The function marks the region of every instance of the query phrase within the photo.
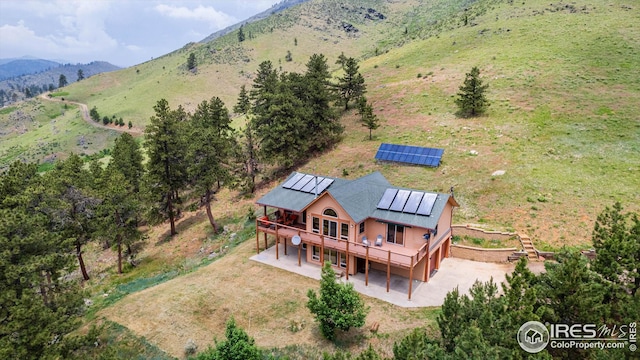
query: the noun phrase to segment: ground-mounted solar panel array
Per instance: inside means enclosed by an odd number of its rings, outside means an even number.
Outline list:
[[[444,152],[444,149],[422,147],[405,145],[382,143],[379,148],[377,153],[375,159],[382,161],[402,162],[403,163],[433,167],[438,167],[440,164],[441,158]]]
[[[383,195],[376,208],[383,210],[388,210],[410,214],[414,214],[426,216],[430,216],[434,205],[437,198],[437,194],[431,193],[426,193],[418,191],[404,190],[402,189],[388,188]]]
[[[331,185],[334,181],[334,179],[327,178],[301,173],[295,173],[291,178],[282,185],[283,188],[299,191],[312,194],[319,194]]]

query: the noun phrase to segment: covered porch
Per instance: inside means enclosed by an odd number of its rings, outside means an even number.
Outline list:
[[[320,247],[319,263],[323,264],[325,260],[325,248],[346,254],[346,261],[344,275],[347,282],[354,272],[349,270],[355,268],[356,264],[349,263],[361,259],[364,263],[364,286],[369,287],[370,277],[380,278],[380,274],[386,275],[385,283],[386,293],[390,292],[392,279],[402,278],[407,279],[406,293],[409,301],[411,300],[415,278],[429,279],[431,271],[440,267],[441,256],[429,257],[429,244],[425,243],[419,250],[395,246],[384,242],[376,242],[374,238],[366,243],[333,238],[320,234],[306,231],[304,225],[291,223],[287,225],[280,219],[273,219],[267,216],[256,219],[256,251],[260,255],[261,247],[260,235],[262,231],[263,249],[268,249],[268,235],[273,235],[276,239],[274,247],[275,259],[279,260],[281,253],[288,257],[290,249],[294,251],[293,255],[297,255],[297,266],[302,267],[302,247],[305,243],[308,250],[312,246]],[[301,244],[297,246],[292,244],[291,239],[295,236],[300,236]],[[392,274],[392,269],[401,271],[407,275],[406,277]],[[421,272],[416,274],[416,270]]]

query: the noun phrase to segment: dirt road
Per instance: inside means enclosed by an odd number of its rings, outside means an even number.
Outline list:
[[[126,132],[134,136],[141,136],[144,134],[144,130],[139,128],[133,127],[130,129],[125,126],[122,127],[114,125],[105,125],[100,122],[96,122],[91,119],[89,115],[88,105],[82,103],[66,100],[62,100],[65,98],[49,97],[49,93],[44,93],[40,95],[40,98],[47,101],[58,102],[73,104],[78,106],[80,110],[81,116],[86,122],[92,126],[104,129],[112,130],[120,132]]]

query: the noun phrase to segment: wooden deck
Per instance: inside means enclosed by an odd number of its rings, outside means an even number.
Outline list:
[[[257,221],[257,230],[266,233],[289,239],[296,235],[300,236],[305,243],[343,252],[362,258],[368,258],[369,260],[385,264],[389,263],[394,266],[405,268],[411,268],[418,264],[427,254],[427,248],[426,244],[418,250],[410,249],[400,246],[383,242],[382,246],[374,246],[375,239],[370,240],[371,244],[367,246],[359,242],[348,241],[325,236],[315,233],[310,233],[301,228],[285,225],[270,221]]]

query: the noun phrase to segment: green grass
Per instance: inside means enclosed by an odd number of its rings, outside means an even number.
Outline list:
[[[0,115],[6,115],[11,113],[17,109],[18,108],[14,106],[10,106],[5,108],[0,109]]]
[[[72,105],[35,99],[17,105],[11,112],[0,114],[0,171],[16,160],[40,163],[40,168],[45,171],[50,166],[45,164],[67,156],[71,152],[82,155],[91,155],[111,146],[118,134],[113,131],[106,131],[87,124],[80,117],[79,109]]]
[[[49,96],[51,97],[59,97],[68,96],[69,94],[69,92],[63,91],[61,91],[59,92],[50,93]]]

